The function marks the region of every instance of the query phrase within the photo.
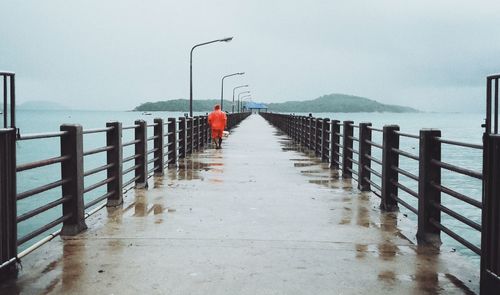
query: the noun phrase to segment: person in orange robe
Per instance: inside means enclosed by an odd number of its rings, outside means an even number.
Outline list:
[[[220,149],[221,147],[222,140],[223,134],[224,129],[227,127],[227,117],[225,112],[221,111],[220,106],[220,105],[216,104],[213,111],[208,115],[208,123],[211,129],[212,134],[212,138],[215,143],[216,147],[216,149]]]

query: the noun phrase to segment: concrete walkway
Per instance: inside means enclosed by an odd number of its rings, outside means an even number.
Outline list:
[[[79,236],[63,240],[57,238],[30,255],[23,262],[24,268],[17,282],[1,287],[0,292],[33,294],[389,294],[471,294],[478,286],[477,271],[454,253],[440,253],[433,248],[417,246],[410,240],[415,223],[396,213],[384,214],[377,207],[378,198],[353,189],[350,182],[339,181],[328,166],[298,150],[295,145],[259,116],[252,115],[236,128],[220,150],[209,149],[182,162],[179,170],[171,170],[162,178],[153,179],[149,190],[138,190],[128,196],[122,208],[104,210],[88,220],[89,230]]]

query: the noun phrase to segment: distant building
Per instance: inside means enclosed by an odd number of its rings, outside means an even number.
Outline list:
[[[268,108],[265,104],[261,103],[253,102],[246,102],[244,106],[243,107],[243,111],[249,111],[253,113],[266,112],[267,112]]]

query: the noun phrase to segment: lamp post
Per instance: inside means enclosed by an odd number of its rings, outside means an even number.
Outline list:
[[[250,91],[245,91],[238,94],[238,114],[240,111],[240,99],[242,94],[250,93]]]
[[[193,100],[193,92],[192,73],[192,58],[194,49],[201,46],[206,45],[213,43],[220,42],[230,42],[233,38],[234,37],[229,37],[227,38],[219,39],[202,43],[197,44],[193,46],[190,52],[190,117],[193,117],[193,106],[192,108]]]
[[[249,94],[247,95],[243,95],[245,96],[241,97],[241,109],[243,109],[243,100],[247,99],[247,97],[250,101],[251,99],[251,95]]]
[[[232,113],[234,113],[234,109],[235,95],[235,90],[240,88],[249,87],[249,85],[243,85],[235,87],[233,89],[232,106]]]
[[[221,112],[223,109],[223,101],[224,85],[224,79],[228,77],[239,75],[242,75],[246,73],[242,72],[237,72],[239,73],[235,73],[223,76],[222,78],[221,89]]]

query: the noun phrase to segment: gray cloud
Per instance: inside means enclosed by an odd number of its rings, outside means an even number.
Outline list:
[[[195,98],[217,98],[220,94],[220,78],[227,73],[246,71],[246,76],[227,79],[226,97],[230,97],[232,86],[250,83],[254,99],[268,102],[314,98],[323,94],[335,92],[363,95],[383,102],[407,105],[426,110],[481,111],[484,98],[484,83],[486,75],[500,70],[500,37],[498,33],[500,5],[497,1],[283,1],[205,1],[54,1],[3,1],[0,5],[0,68],[18,72],[18,95],[20,100],[50,100],[81,108],[129,109],[144,101],[187,97],[189,82],[189,49],[196,43],[227,36],[236,36],[232,43],[210,45],[196,50],[194,59],[195,83]]]

